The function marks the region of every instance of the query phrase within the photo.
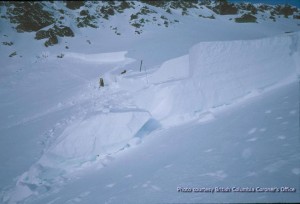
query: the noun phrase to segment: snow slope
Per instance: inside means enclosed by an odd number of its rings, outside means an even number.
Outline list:
[[[105,167],[99,170],[87,169],[77,176],[78,180],[73,180],[63,188],[54,188],[41,196],[30,198],[28,203],[116,203],[172,203],[176,202],[195,203],[206,203],[211,202],[215,203],[258,202],[299,202],[300,198],[299,192],[282,192],[278,193],[268,192],[244,193],[186,193],[177,191],[177,187],[188,188],[210,188],[221,187],[226,188],[239,187],[244,188],[259,187],[264,188],[279,187],[299,188],[300,165],[299,140],[299,83],[296,82],[250,99],[224,111],[213,111],[215,119],[206,124],[194,122],[168,129],[162,130],[150,135],[139,145],[124,151],[116,157],[112,157]]]
[[[299,57],[298,42],[299,33],[294,34],[256,40],[201,43],[193,47],[188,55],[165,62],[157,71],[149,75],[150,83],[147,75],[142,77],[149,83],[146,87],[142,82],[139,88],[130,89],[130,79],[122,77],[109,84],[110,92],[100,94],[106,98],[114,90],[122,90],[128,97],[134,100],[130,102],[133,109],[121,107],[116,103],[123,100],[122,97],[114,99],[108,109],[98,102],[96,110],[89,111],[84,117],[67,126],[60,136],[55,139],[37,162],[19,178],[15,189],[11,191],[10,202],[17,202],[35,194],[40,194],[58,183],[64,183],[63,178],[72,178],[76,172],[90,166],[100,168],[104,167],[101,160],[126,148],[139,143],[144,134],[138,132],[144,132],[148,134],[160,127],[161,123],[165,128],[193,121],[203,122],[215,119],[213,112],[217,106],[233,104],[244,97],[258,90],[262,92],[275,85],[279,87],[283,83],[290,83],[297,80],[297,66],[294,59]],[[127,86],[118,88],[118,81],[129,81]],[[249,135],[255,132],[257,128],[249,130]],[[155,125],[151,125],[149,121],[155,121]],[[248,139],[256,142],[256,137]],[[116,56],[116,63],[120,61]],[[248,154],[246,148],[245,159]],[[100,57],[98,62],[102,62]],[[113,103],[117,107],[112,107]]]
[[[11,47],[0,46],[0,54],[6,58],[0,62],[0,200],[5,203],[72,203],[81,201],[87,203],[100,203],[182,201],[198,202],[205,201],[220,202],[226,199],[231,203],[245,200],[262,201],[299,201],[299,193],[253,196],[246,195],[239,198],[230,194],[217,197],[178,194],[175,189],[179,185],[199,185],[197,178],[206,186],[223,185],[258,185],[275,186],[286,185],[297,188],[299,175],[299,142],[297,138],[299,131],[299,96],[299,88],[295,81],[300,74],[298,19],[280,18],[275,23],[258,19],[259,23],[251,24],[238,24],[228,20],[231,16],[216,16],[216,20],[204,19],[193,16],[182,17],[174,14],[180,23],[171,25],[167,28],[149,24],[145,27],[142,35],[133,35],[132,27],[125,26],[132,11],[126,11],[123,16],[114,16],[111,20],[113,26],[120,26],[123,35],[115,36],[108,25],[95,29],[76,29],[75,37],[62,39],[57,46],[47,48],[35,41],[32,33],[22,34],[16,33],[2,21],[1,40],[15,42]],[[102,89],[98,88],[99,77],[104,77],[106,87]],[[12,58],[6,57],[15,50],[18,54]],[[139,60],[143,60],[142,72],[139,72]],[[241,171],[235,170],[236,166],[241,166]],[[126,69],[126,75],[119,74]]]

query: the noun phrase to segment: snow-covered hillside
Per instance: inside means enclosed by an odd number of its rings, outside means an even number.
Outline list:
[[[157,4],[146,1],[126,3],[88,2],[82,5],[66,5],[62,2],[34,4],[32,15],[48,16],[50,24],[40,29],[45,24],[36,24],[29,33],[18,12],[24,5],[4,3],[0,5],[6,14],[1,21],[0,74],[0,201],[5,203],[121,203],[194,202],[300,202],[299,129],[300,26],[296,7],[238,4],[224,4],[212,2],[170,3]],[[196,187],[278,188],[282,192],[238,193],[183,193],[179,189]],[[247,11],[256,18],[255,22],[241,23],[234,19],[249,19],[242,15]],[[49,34],[44,44],[39,40],[34,40],[37,36]],[[104,79],[105,87],[99,87],[99,77]],[[289,187],[292,192],[283,192],[281,187]],[[48,45],[53,39],[55,33],[58,42]],[[83,20],[83,16],[89,16],[90,21]],[[61,19],[60,27],[54,27]],[[20,34],[10,25],[15,25]],[[142,25],[135,28],[137,21]]]
[[[214,119],[210,121],[196,121],[172,128],[159,131],[147,136],[140,145],[134,146],[116,155],[107,156],[102,162],[103,168],[99,169],[93,167],[75,175],[67,185],[62,187],[58,183],[48,191],[28,200],[28,203],[157,203],[174,203],[178,202],[199,203],[213,203],[270,202],[299,202],[299,192],[234,192],[225,193],[219,192],[184,192],[183,188],[249,188],[255,188],[259,187],[261,191],[265,188],[286,187],[299,189],[299,177],[300,173],[299,162],[299,82],[291,84],[243,102],[236,106],[225,111],[213,111]],[[178,188],[183,189],[178,193]]]

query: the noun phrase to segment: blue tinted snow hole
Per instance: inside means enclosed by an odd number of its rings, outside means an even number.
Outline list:
[[[151,133],[153,131],[161,127],[161,124],[156,120],[152,118],[148,120],[139,130],[134,136],[135,137],[142,138],[147,135]]]

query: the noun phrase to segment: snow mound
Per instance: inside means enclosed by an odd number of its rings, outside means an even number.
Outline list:
[[[254,93],[261,93],[265,90],[271,87],[277,87],[284,83],[288,83],[296,80],[300,70],[299,65],[300,53],[299,32],[294,34],[284,35],[254,40],[225,41],[219,42],[202,42],[192,47],[187,55],[167,61],[155,72],[149,76],[151,85],[145,90],[135,96],[136,104],[141,108],[148,110],[155,118],[159,120],[165,125],[173,125],[198,118],[201,113],[213,108],[234,103]],[[171,80],[173,79],[183,79],[181,80]]]
[[[129,58],[128,59],[125,55],[127,54],[127,51],[119,51],[121,52],[102,53],[92,54],[78,53],[68,52],[65,54],[65,58],[68,59],[73,59],[86,62],[93,63],[100,63],[98,64],[108,63],[125,62],[125,64],[131,63],[132,62],[136,60]]]

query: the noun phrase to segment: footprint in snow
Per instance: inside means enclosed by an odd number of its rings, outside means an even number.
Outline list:
[[[267,114],[269,114],[273,111],[270,110],[266,110],[265,113]]]
[[[252,177],[257,175],[257,173],[255,172],[248,172],[246,175],[246,177]]]
[[[222,170],[219,170],[215,172],[211,172],[204,174],[200,175],[203,176],[210,176],[215,178],[219,180],[222,180],[226,178],[227,177],[229,176]]]
[[[286,139],[286,137],[282,135],[281,135],[277,137],[278,139],[282,140]]]
[[[57,105],[57,108],[61,108],[63,105],[60,101]]]
[[[85,197],[89,195],[91,193],[88,191],[82,193],[81,192],[80,197]]]
[[[106,185],[106,187],[111,188],[115,186],[115,183],[111,183],[111,184]]]
[[[255,137],[253,138],[251,138],[246,141],[248,142],[253,142],[257,140],[257,138]]]
[[[116,199],[116,197],[114,196],[112,197],[110,197],[106,202],[105,200],[104,204],[109,204],[114,203],[114,202]]]
[[[251,157],[252,153],[252,150],[249,148],[245,148],[247,149],[244,149],[242,153],[242,157],[245,159],[249,159],[247,158]]]
[[[282,160],[278,160],[280,161],[277,161],[271,164],[267,165],[264,169],[266,171],[270,173],[276,172],[277,171],[281,168],[286,164],[286,161]]]
[[[293,168],[292,171],[292,173],[296,175],[300,175],[300,168]]]
[[[151,188],[156,191],[160,191],[162,189],[158,187],[159,186],[151,185]]]
[[[251,135],[255,133],[257,129],[258,128],[252,128],[252,129],[248,131],[248,135]]]
[[[266,128],[262,128],[258,130],[261,132],[265,132],[266,130]]]
[[[212,149],[208,149],[203,152],[207,153],[212,152],[214,150]]]
[[[74,198],[72,199],[67,201],[66,204],[78,203],[82,201],[80,198]]]
[[[129,174],[124,177],[126,178],[131,178],[132,176],[133,175]]]
[[[164,168],[169,168],[173,166],[173,164],[169,164],[169,165],[164,166]]]
[[[81,193],[79,196],[67,201],[66,203],[68,204],[71,203],[69,204],[74,203],[78,203],[82,201],[82,197],[83,198],[89,195],[90,193],[88,190],[87,192]]]
[[[282,145],[286,147],[290,146],[291,145],[286,143],[284,144]]]
[[[109,113],[111,111],[109,110],[111,109],[106,108],[102,109],[102,112],[105,113]]]
[[[297,113],[297,110],[292,110],[288,113],[291,115],[293,115]]]
[[[147,188],[148,186],[151,182],[152,181],[148,181],[142,185],[143,188]]]

